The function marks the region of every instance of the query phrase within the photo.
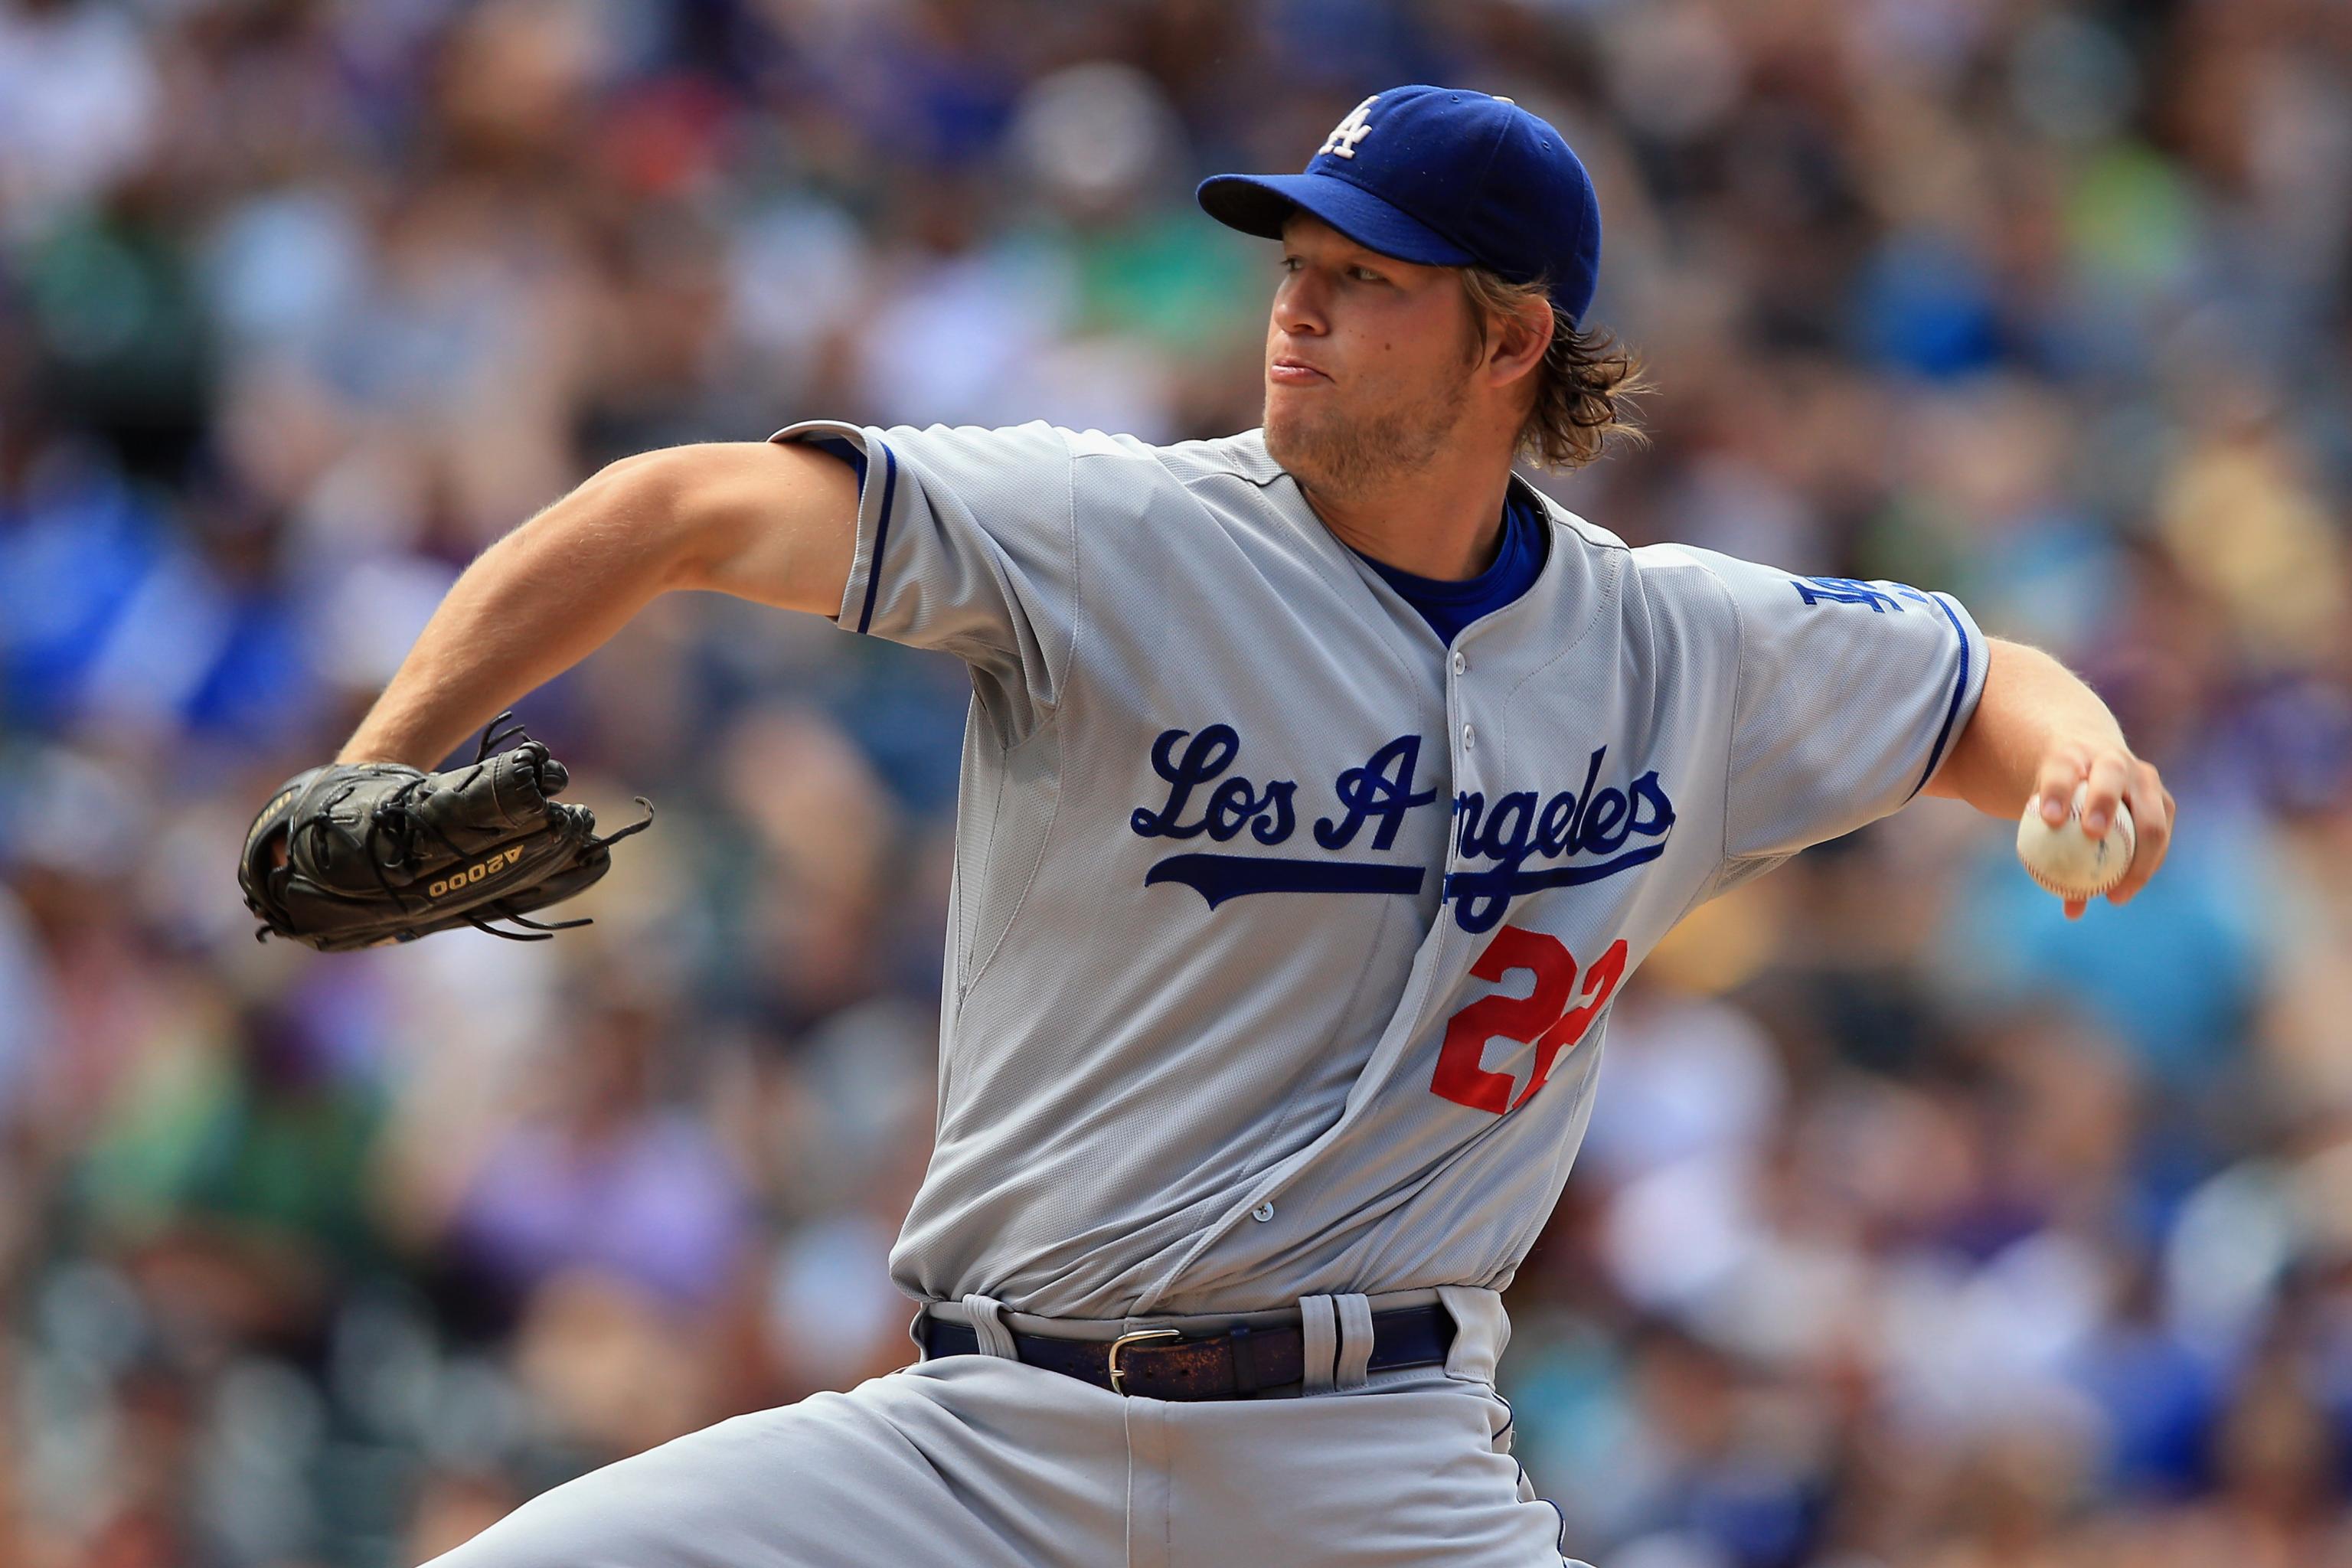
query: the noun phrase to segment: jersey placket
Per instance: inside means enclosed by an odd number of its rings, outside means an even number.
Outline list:
[[[1489,683],[1471,679],[1475,661],[1467,645],[1475,640],[1480,622],[1462,630],[1449,652],[1445,675],[1452,793],[1448,800],[1449,818],[1436,928],[1441,932],[1456,924],[1451,917],[1451,893],[1456,874],[1465,869],[1463,820],[1458,804],[1468,795],[1483,791],[1482,776],[1493,770],[1501,736],[1489,732],[1485,754],[1486,765],[1482,764],[1474,697]]]

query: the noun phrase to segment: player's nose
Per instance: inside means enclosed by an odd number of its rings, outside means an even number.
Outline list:
[[[1326,302],[1321,289],[1303,272],[1286,277],[1276,294],[1273,309],[1273,321],[1278,331],[1305,336],[1320,335],[1328,330]]]

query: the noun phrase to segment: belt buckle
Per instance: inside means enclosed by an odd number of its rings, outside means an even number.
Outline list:
[[[1120,1354],[1125,1347],[1137,1342],[1159,1339],[1181,1339],[1181,1330],[1164,1328],[1124,1333],[1111,1342],[1108,1349],[1107,1362],[1111,1389],[1114,1394],[1125,1396]]]

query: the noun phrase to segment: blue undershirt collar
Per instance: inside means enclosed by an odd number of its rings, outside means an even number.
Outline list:
[[[1548,531],[1539,510],[1514,487],[1506,498],[1501,544],[1494,563],[1475,577],[1460,581],[1435,580],[1405,572],[1357,552],[1362,560],[1423,616],[1443,644],[1450,645],[1462,629],[1488,614],[1516,601],[1533,584],[1548,557]]]

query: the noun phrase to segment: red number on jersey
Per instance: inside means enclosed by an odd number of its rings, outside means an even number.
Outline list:
[[[1534,1068],[1528,1084],[1513,1105],[1524,1104],[1543,1086],[1558,1056],[1581,1039],[1594,1018],[1607,1005],[1623,974],[1628,956],[1627,943],[1621,938],[1612,943],[1585,974],[1582,991],[1584,1002],[1562,1015],[1538,1040]]]
[[[1506,924],[1474,962],[1470,973],[1481,980],[1499,983],[1509,971],[1526,969],[1533,975],[1532,990],[1524,997],[1492,994],[1461,1009],[1449,1020],[1432,1083],[1433,1092],[1471,1108],[1500,1114],[1511,1107],[1514,1080],[1511,1075],[1486,1070],[1480,1063],[1486,1039],[1500,1037],[1522,1043],[1534,1040],[1559,1019],[1572,994],[1578,965],[1562,942],[1549,935]]]
[[[1618,939],[1584,976],[1582,1005],[1570,1007],[1580,967],[1562,942],[1548,934],[1506,925],[1470,966],[1474,977],[1497,983],[1513,970],[1528,970],[1534,983],[1528,995],[1490,994],[1464,1007],[1449,1020],[1431,1086],[1433,1092],[1470,1108],[1498,1115],[1527,1102],[1544,1084],[1559,1053],[1574,1045],[1610,1000],[1627,963],[1627,943]],[[1486,1040],[1498,1037],[1536,1046],[1536,1058],[1528,1084],[1513,1100],[1514,1077],[1486,1068],[1481,1062]]]

